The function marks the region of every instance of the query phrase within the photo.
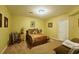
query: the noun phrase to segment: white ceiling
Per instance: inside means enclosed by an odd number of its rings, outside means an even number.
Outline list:
[[[68,5],[7,5],[8,10],[10,11],[11,15],[20,16],[28,16],[37,17],[38,18],[45,19],[56,16],[64,14],[69,12],[73,10],[77,7],[79,7],[79,6],[74,5],[76,6],[70,5],[72,6]],[[39,7],[44,7],[49,10],[49,13],[47,15],[41,16],[38,15],[34,13],[34,10],[37,8],[41,8]]]

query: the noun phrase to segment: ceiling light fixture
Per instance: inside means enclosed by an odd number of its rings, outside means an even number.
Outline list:
[[[35,11],[36,14],[44,16],[45,15],[48,13],[48,9],[44,8],[37,8]]]

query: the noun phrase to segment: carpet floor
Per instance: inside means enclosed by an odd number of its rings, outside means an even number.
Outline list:
[[[41,45],[36,46],[31,49],[27,48],[27,45],[25,41],[22,41],[22,42],[18,44],[18,43],[8,47],[7,48],[4,52],[4,54],[54,54],[56,52],[52,50],[61,45],[61,42],[56,40],[52,40],[52,38],[49,42]]]

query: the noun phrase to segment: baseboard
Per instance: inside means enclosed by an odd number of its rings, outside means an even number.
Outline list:
[[[1,52],[1,54],[3,54],[7,47],[8,46],[4,47],[4,48]]]
[[[59,40],[56,38],[50,38],[50,39],[62,42],[64,41]]]

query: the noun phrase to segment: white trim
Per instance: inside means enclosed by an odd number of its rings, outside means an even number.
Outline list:
[[[59,40],[56,38],[52,37],[48,39],[59,41],[61,42],[63,42]]]
[[[1,54],[3,54],[7,47],[8,46],[4,47],[4,48],[1,52]]]

